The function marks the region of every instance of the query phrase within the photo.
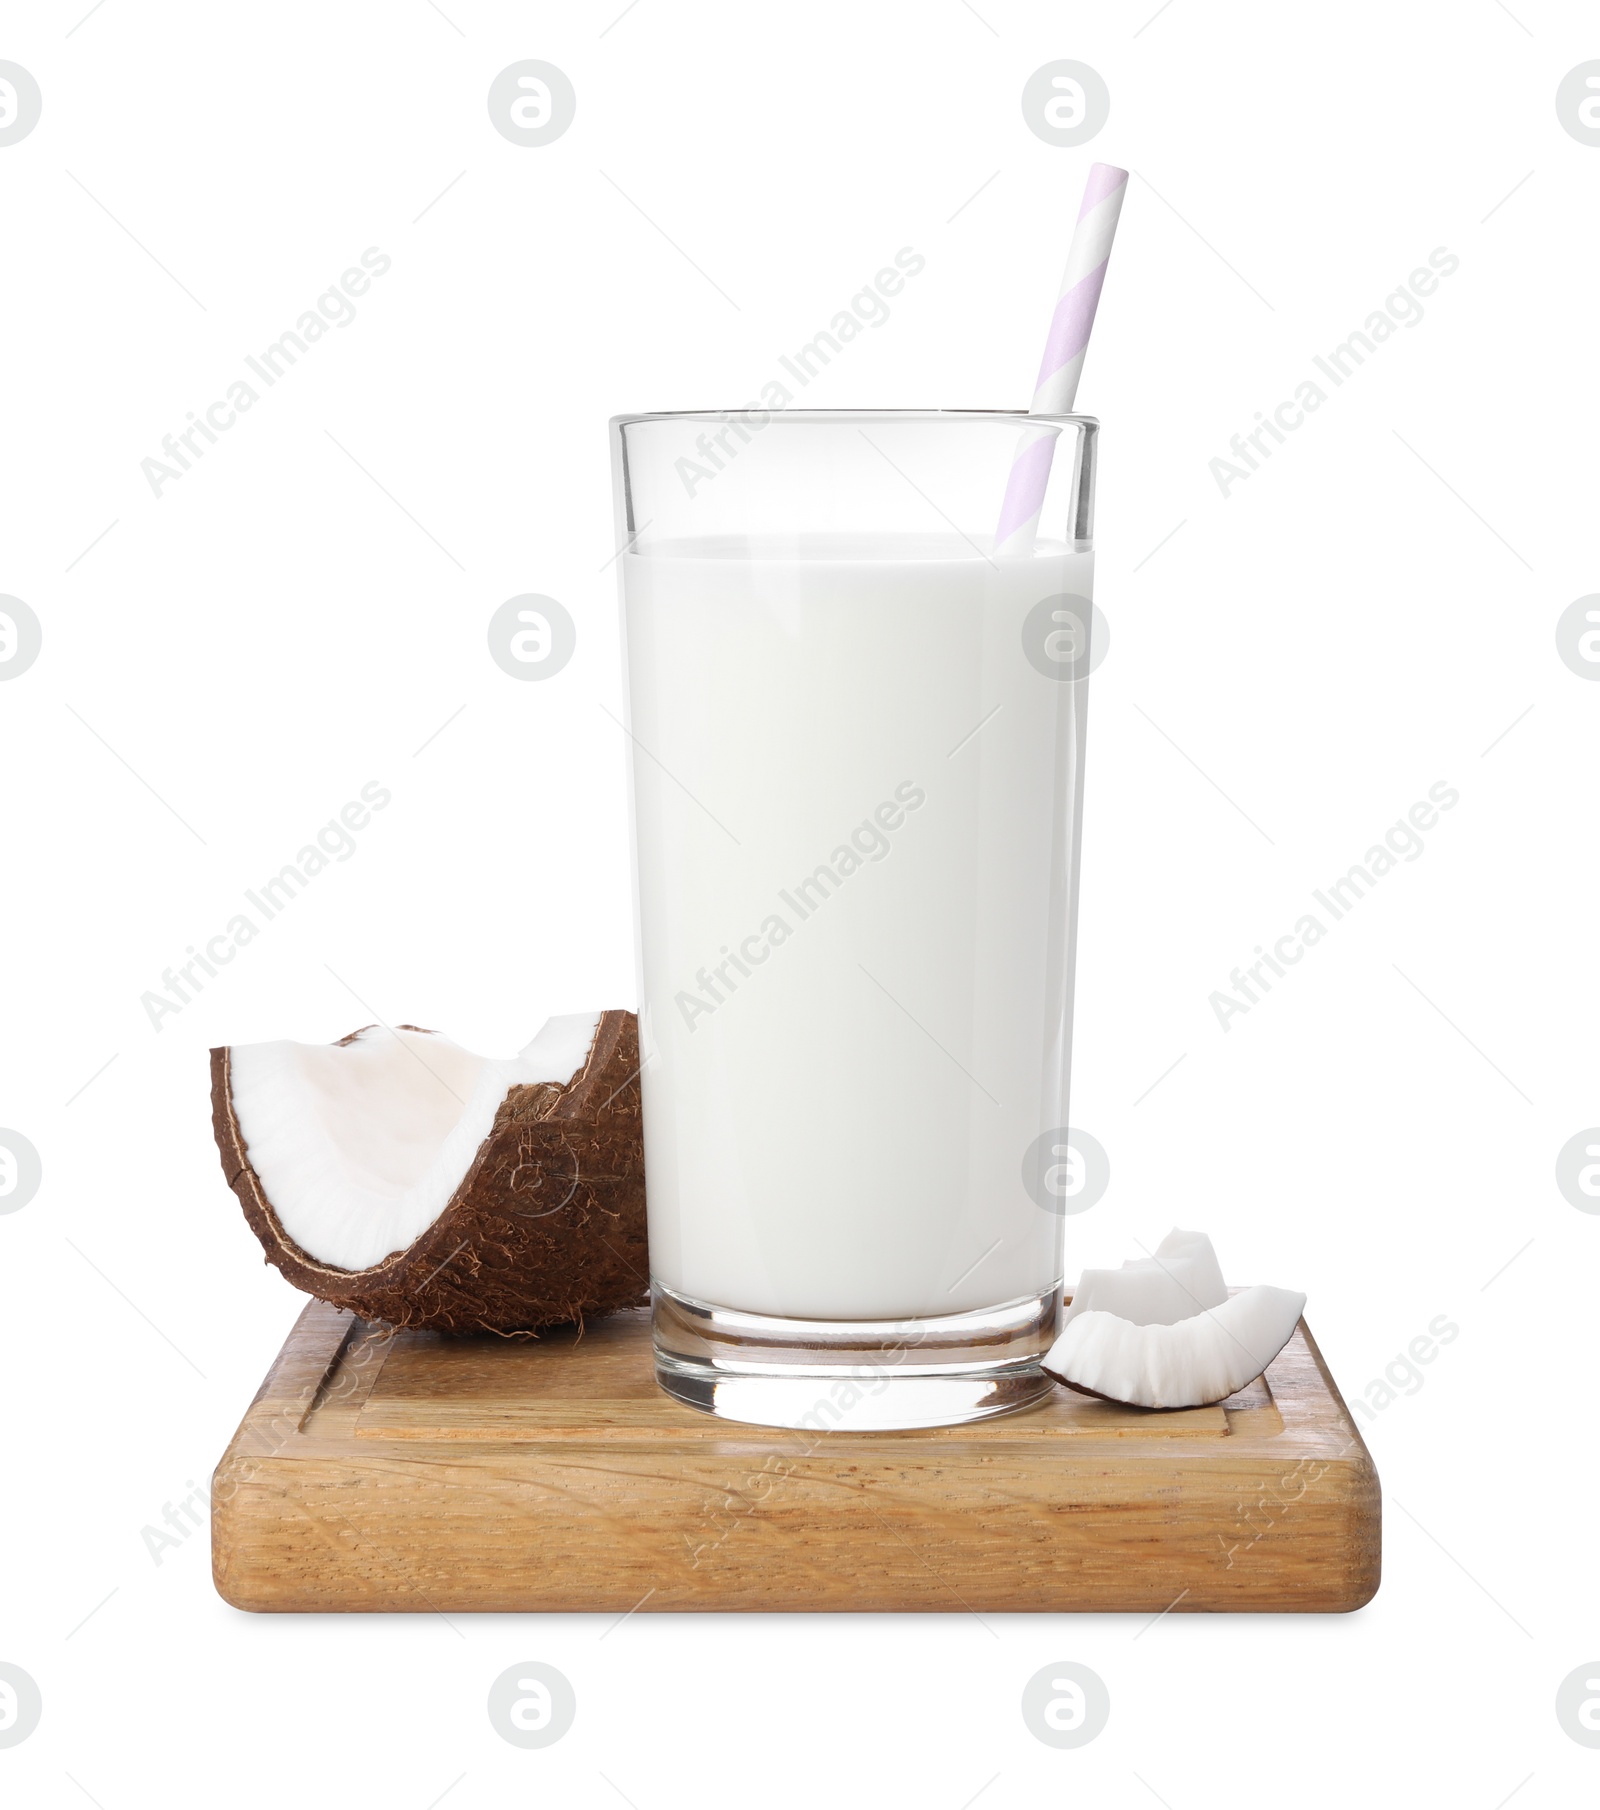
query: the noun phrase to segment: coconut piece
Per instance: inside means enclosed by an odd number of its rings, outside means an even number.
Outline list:
[[[1084,1311],[1106,1311],[1136,1325],[1171,1324],[1226,1301],[1229,1295],[1212,1244],[1206,1234],[1174,1228],[1161,1243],[1153,1257],[1127,1261],[1118,1269],[1084,1270],[1062,1319],[1063,1328]]]
[[[369,1026],[327,1047],[284,1042],[212,1050],[213,1126],[225,1174],[269,1260],[296,1287],[368,1319],[404,1327],[523,1334],[648,1299],[648,1277],[637,1019],[616,1010],[553,1019],[516,1058],[481,1058],[432,1031]]]
[[[1043,1368],[1074,1391],[1129,1405],[1166,1409],[1209,1405],[1222,1400],[1261,1374],[1293,1335],[1305,1303],[1304,1294],[1260,1285],[1244,1290],[1218,1305],[1173,1323],[1137,1325],[1106,1311],[1085,1310],[1063,1331],[1043,1361]]]

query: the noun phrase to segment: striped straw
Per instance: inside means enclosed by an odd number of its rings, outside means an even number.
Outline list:
[[[1030,408],[1029,414],[1061,414],[1072,410],[1127,184],[1128,171],[1098,162],[1091,167]],[[1058,429],[1025,429],[1015,455],[995,536],[995,553],[1005,557],[1031,554],[1050,474]]]

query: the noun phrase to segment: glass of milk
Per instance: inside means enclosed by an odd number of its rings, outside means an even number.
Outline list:
[[[1061,1295],[1063,1225],[1078,1174],[1066,1131],[1087,673],[1100,651],[1091,608],[1094,421],[1083,417],[947,411],[751,410],[623,416],[612,423],[624,633],[648,1204],[657,1378],[679,1400],[733,1420],[824,1432],[954,1424],[1027,1407],[1051,1387],[1037,1363],[1055,1338]],[[1023,435],[1054,442],[1038,532],[995,552],[996,518]]]

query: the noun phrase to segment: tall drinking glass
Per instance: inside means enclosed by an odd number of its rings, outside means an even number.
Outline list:
[[[1076,416],[935,411],[757,411],[623,416],[612,422],[624,628],[639,960],[643,1100],[657,1377],[675,1398],[734,1420],[819,1431],[955,1424],[1024,1407],[1051,1387],[1038,1362],[1055,1337],[1060,1305],[1069,1059],[1087,672],[1092,661],[1091,524],[1096,423]],[[1055,446],[1037,531],[994,552],[996,517],[1023,431]]]

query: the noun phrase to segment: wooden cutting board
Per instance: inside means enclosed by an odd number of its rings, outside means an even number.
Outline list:
[[[1168,1413],[1126,1409],[1059,1390],[1038,1408],[972,1426],[901,1433],[808,1434],[742,1427],[679,1406],[654,1385],[647,1311],[629,1312],[527,1343],[383,1330],[315,1301],[302,1313],[216,1472],[213,1489],[213,1556],[216,1587],[228,1602],[249,1610],[484,1611],[778,1610],[931,1611],[1347,1611],[1368,1602],[1380,1582],[1380,1488],[1372,1461],[1304,1323],[1264,1377],[1217,1407]]]

